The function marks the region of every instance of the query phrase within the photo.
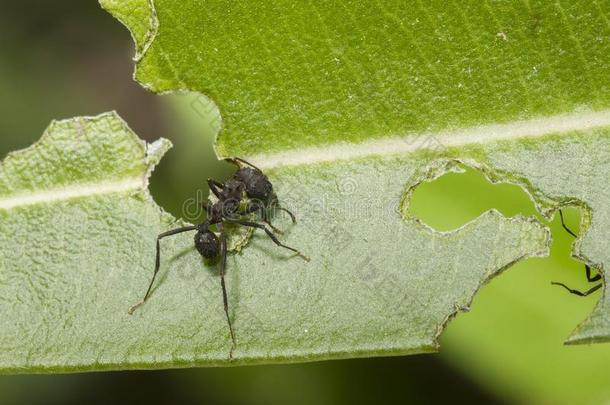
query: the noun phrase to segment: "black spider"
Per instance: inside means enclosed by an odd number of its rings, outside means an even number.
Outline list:
[[[310,259],[296,249],[283,244],[276,237],[264,224],[242,219],[246,215],[259,212],[261,216],[261,220],[277,231],[271,224],[269,218],[269,210],[276,208],[283,210],[289,214],[294,223],[296,217],[289,211],[277,206],[277,199],[271,183],[261,170],[240,158],[228,159],[238,165],[238,169],[232,178],[223,183],[208,178],[210,189],[217,199],[215,203],[208,202],[206,206],[207,219],[198,225],[182,227],[162,233],[157,237],[155,267],[152,279],[142,301],[129,309],[130,314],[145,303],[149,296],[160,266],[160,239],[189,231],[195,231],[194,244],[201,256],[207,259],[217,259],[220,255],[220,273],[224,307],[232,342],[230,354],[231,359],[236,345],[235,336],[228,310],[228,301],[224,276],[226,267],[227,243],[225,224],[229,223],[264,230],[268,237],[277,245],[292,251],[307,261]],[[220,237],[209,228],[215,225]]]

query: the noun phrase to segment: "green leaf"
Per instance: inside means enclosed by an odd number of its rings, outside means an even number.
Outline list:
[[[319,196],[320,180],[305,179],[311,172],[328,181],[352,176],[352,172],[368,171],[369,197],[396,195],[376,184],[384,177],[402,174],[399,164],[382,166],[377,162],[407,157],[423,174],[427,167],[442,167],[449,158],[483,170],[493,179],[523,185],[547,220],[562,204],[583,207],[582,237],[574,243],[574,256],[603,271],[610,258],[606,252],[610,214],[603,204],[608,173],[605,157],[610,115],[610,46],[609,3],[600,1],[463,3],[448,5],[444,2],[415,3],[358,1],[347,4],[330,2],[296,5],[286,1],[236,4],[220,0],[212,2],[185,1],[178,7],[165,0],[158,0],[153,3],[159,26],[151,45],[136,66],[136,79],[144,86],[156,92],[187,90],[203,92],[218,104],[224,125],[216,144],[218,154],[243,156],[272,171],[276,180],[291,179],[288,186],[303,189],[299,196]],[[610,340],[610,297],[607,293],[592,316],[568,339],[572,343]],[[419,149],[432,150],[427,157],[415,163],[411,154]],[[413,176],[405,180],[407,190],[429,175]],[[119,16],[126,14],[120,7],[110,11]],[[309,189],[305,186],[310,180],[319,186]]]
[[[408,214],[409,199],[418,184],[465,165],[484,171],[490,178],[523,185],[547,219],[563,204],[584,206],[583,237],[575,246],[576,253],[602,268],[607,259],[604,247],[609,218],[604,202],[610,120],[608,108],[608,33],[606,4],[590,2],[445,6],[441,3],[410,8],[398,3],[368,3],[297,5],[285,2],[242,5],[221,1],[203,4],[193,1],[101,2],[131,29],[137,45],[137,80],[153,91],[186,90],[204,92],[219,105],[224,127],[217,144],[219,154],[244,156],[263,167],[275,185],[281,202],[296,213],[300,222],[293,226],[285,216],[273,220],[287,232],[281,239],[312,257],[310,264],[277,247],[260,232],[237,241],[245,245],[228,260],[229,307],[238,339],[234,362],[228,359],[230,343],[215,266],[205,265],[194,249],[191,234],[163,240],[163,267],[149,301],[131,317],[126,310],[141,298],[151,277],[156,234],[183,225],[153,205],[146,189],[148,174],[168,144],[145,147],[114,114],[54,123],[37,147],[12,155],[0,167],[0,239],[0,298],[10,309],[2,313],[0,368],[8,372],[62,371],[267,363],[434,351],[445,324],[469,303],[482,284],[520,259],[548,254],[549,230],[535,218],[506,218],[493,209],[453,232],[436,232]],[[604,299],[591,318],[571,341],[605,340],[609,299]]]
[[[193,248],[192,234],[163,241],[164,269],[149,301],[131,317],[127,309],[140,299],[152,274],[155,236],[164,229],[181,226],[151,202],[146,187],[149,172],[169,145],[166,140],[147,146],[137,138],[117,116],[113,113],[91,118],[79,118],[53,123],[37,146],[9,156],[0,167],[0,193],[1,224],[0,299],[10,309],[2,312],[0,367],[6,371],[66,371],[227,364],[230,343],[215,266],[207,267]],[[506,219],[493,210],[456,232],[439,235],[413,220],[403,221],[398,209],[405,185],[427,156],[400,157],[313,167],[284,169],[281,179],[273,173],[282,201],[289,202],[301,218],[295,227],[285,218],[277,218],[277,225],[287,229],[283,239],[312,255],[309,264],[274,246],[264,235],[256,234],[244,249],[229,258],[230,309],[238,339],[235,364],[433,351],[441,328],[458,309],[466,307],[482,282],[521,258],[545,252],[549,233],[533,219]],[[348,210],[337,205],[347,201],[367,203]],[[351,173],[350,182],[335,183],[345,173]],[[359,209],[374,209],[375,215],[363,216]],[[385,198],[370,200],[373,189]],[[371,183],[370,170],[381,174]]]
[[[111,13],[116,16],[119,21],[129,28],[131,34],[136,46],[136,54],[134,60],[139,60],[157,34],[158,22],[155,12],[154,3],[150,0],[105,0],[103,4],[104,8]]]
[[[481,124],[500,123],[584,110],[608,108],[608,89],[610,74],[609,5],[601,1],[464,2],[447,4],[443,1],[405,3],[400,1],[375,2],[363,0],[346,3],[328,1],[296,5],[291,1],[237,3],[224,0],[207,1],[187,0],[178,5],[170,0],[155,0],[154,6],[158,24],[152,43],[137,65],[136,79],[146,87],[157,92],[187,89],[204,93],[219,105],[225,127],[217,146],[220,155],[250,155],[348,142],[353,143],[414,133],[443,131],[449,128],[467,128]],[[112,0],[109,11],[131,26],[131,4],[117,5]],[[102,0],[101,4],[108,9],[109,1]]]

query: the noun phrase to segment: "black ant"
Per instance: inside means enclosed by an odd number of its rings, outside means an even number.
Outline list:
[[[190,231],[196,231],[194,239],[195,247],[202,257],[206,259],[216,259],[220,255],[220,275],[224,307],[232,343],[230,354],[231,360],[236,346],[235,335],[228,310],[228,302],[225,281],[225,275],[227,251],[227,239],[225,224],[234,224],[264,230],[267,235],[276,245],[292,251],[307,261],[311,260],[297,250],[281,243],[272,232],[263,224],[245,220],[241,217],[258,211],[261,215],[261,220],[277,231],[271,224],[268,215],[269,208],[279,208],[288,213],[294,223],[296,217],[289,211],[277,206],[277,199],[271,183],[265,174],[258,168],[240,158],[229,159],[239,167],[232,179],[222,183],[212,179],[208,179],[208,184],[217,201],[213,204],[208,201],[205,207],[207,216],[206,220],[198,225],[182,227],[162,233],[157,238],[155,267],[152,279],[142,301],[130,308],[129,315],[145,303],[149,296],[160,266],[160,240],[167,237]],[[216,224],[216,229],[220,234],[220,238],[209,228]],[[246,206],[242,210],[242,202],[246,202]]]
[[[238,169],[233,176],[233,181],[243,185],[244,191],[248,199],[247,206],[241,214],[246,215],[256,212],[260,214],[262,222],[266,223],[275,233],[282,234],[283,232],[273,226],[270,221],[269,214],[270,210],[278,209],[287,213],[290,217],[293,223],[296,223],[296,219],[293,213],[286,209],[278,205],[278,200],[271,183],[267,177],[260,169],[248,162],[238,157],[225,159],[237,165]],[[222,199],[221,191],[223,184],[212,179],[208,179],[208,184],[211,190],[218,199]]]
[[[596,291],[601,288],[603,284],[599,284],[593,287],[588,290],[583,292],[576,290],[570,288],[564,284],[559,282],[551,282],[552,285],[556,285],[564,287],[568,291],[573,294],[584,297]],[[588,282],[595,282],[601,280],[602,276],[598,272],[598,274],[592,277],[591,274],[591,269],[589,265],[585,264],[586,276]],[[575,238],[579,237],[575,233],[566,226],[563,215],[562,210],[559,210],[560,218],[562,227],[571,235]]]

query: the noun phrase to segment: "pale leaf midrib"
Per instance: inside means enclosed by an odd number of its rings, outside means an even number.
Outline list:
[[[285,166],[296,166],[352,159],[378,155],[389,155],[413,152],[417,150],[447,147],[456,147],[464,145],[543,137],[547,135],[589,130],[602,127],[610,126],[610,109],[598,111],[556,115],[533,119],[444,131],[433,133],[410,134],[366,141],[358,144],[342,143],[286,151],[273,154],[261,154],[244,157],[262,168],[275,168]]]
[[[132,191],[143,190],[147,187],[146,180],[141,176],[123,179],[119,181],[109,182],[83,183],[65,187],[47,189],[29,193],[22,193],[0,197],[0,209],[8,210],[20,207],[71,200],[81,198]]]

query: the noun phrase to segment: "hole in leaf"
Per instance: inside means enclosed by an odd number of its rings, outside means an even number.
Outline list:
[[[435,180],[420,184],[413,193],[409,209],[410,213],[424,223],[439,231],[449,231],[454,230],[475,219],[485,212],[493,208],[499,211],[506,217],[513,217],[517,215],[534,216],[541,222],[550,228],[552,235],[551,252],[549,258],[536,258],[528,260],[557,262],[555,270],[548,275],[548,286],[571,295],[560,287],[550,285],[550,281],[558,281],[580,290],[586,290],[594,285],[586,281],[584,265],[570,256],[574,237],[562,228],[558,212],[551,222],[544,219],[536,209],[532,201],[524,189],[517,185],[506,183],[492,183],[479,171],[462,165],[463,173],[448,173]],[[562,207],[566,224],[573,232],[580,235],[580,213],[577,207]]]
[[[549,257],[532,258],[519,262],[486,285],[477,293],[470,312],[460,314],[448,324],[441,336],[441,358],[461,370],[472,375],[478,375],[484,380],[520,381],[529,384],[540,375],[549,376],[554,381],[575,381],[583,374],[583,384],[590,374],[584,373],[585,365],[610,358],[610,345],[598,345],[566,347],[562,343],[586,317],[590,315],[601,296],[600,291],[584,298],[573,295],[559,287],[550,285],[551,281],[562,282],[574,289],[585,290],[596,284],[586,281],[584,265],[570,256],[574,238],[561,227],[558,213],[550,223],[542,218],[527,194],[521,187],[509,184],[491,184],[479,170],[464,167],[465,173],[449,173],[429,182],[424,182],[413,191],[409,213],[433,228],[442,231],[453,230],[476,218],[487,210],[494,208],[506,216],[533,215],[550,228],[553,237]],[[564,206],[563,210],[568,227],[580,235],[580,209]],[[581,364],[581,368],[574,368],[574,364]]]
[[[202,205],[207,201],[209,193],[207,178],[223,180],[233,173],[235,166],[217,159],[213,146],[216,134],[220,127],[219,113],[215,104],[206,97],[196,92],[182,92],[163,96],[165,125],[172,132],[162,135],[172,141],[173,147],[165,156],[153,173],[150,183],[151,192],[156,202],[175,217],[191,222],[201,221],[204,217]]]
[[[573,237],[562,228],[558,214],[549,222],[542,217],[525,191],[519,186],[506,183],[491,184],[480,171],[464,166],[464,173],[448,173],[435,180],[420,184],[413,192],[409,212],[421,221],[439,231],[451,231],[475,219],[487,210],[494,208],[507,217],[518,215],[533,216],[551,229],[552,241],[549,257],[531,258],[518,263],[479,291],[468,314],[463,314],[449,324],[442,337],[443,342],[459,340],[470,334],[466,329],[496,331],[510,335],[499,343],[507,348],[522,339],[521,344],[526,344],[528,340],[534,344],[541,343],[540,337],[544,334],[547,344],[559,345],[591,311],[601,296],[599,291],[585,298],[572,295],[560,287],[551,285],[551,280],[564,283],[572,288],[584,291],[597,284],[587,282],[584,264],[571,257]],[[562,207],[566,224],[575,234],[580,234],[580,211],[574,207]],[[474,339],[486,334],[479,333]]]
[[[505,216],[510,217],[520,214],[527,216],[536,216],[541,222],[545,222],[534,207],[533,203],[525,191],[519,186],[513,184],[503,183],[492,184],[480,171],[471,168],[462,166],[464,173],[458,173],[450,172],[433,181],[420,184],[414,192],[409,209],[411,214],[438,231],[451,231],[473,220],[490,209],[495,208]]]

